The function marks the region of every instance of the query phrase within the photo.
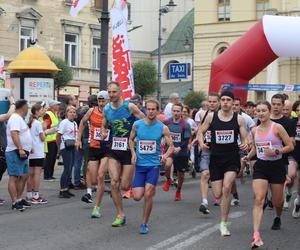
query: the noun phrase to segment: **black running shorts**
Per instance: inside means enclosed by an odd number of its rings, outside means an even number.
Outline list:
[[[132,165],[131,161],[132,155],[131,156],[131,151],[126,151],[114,150],[110,149],[107,154],[109,158],[111,158],[117,160],[122,165]]]
[[[179,172],[185,172],[186,169],[188,169],[188,160],[189,160],[188,156],[172,156],[173,161],[174,169]]]
[[[285,182],[286,178],[286,170],[284,162],[282,159],[274,161],[266,161],[258,159],[254,165],[253,168],[253,180],[258,179],[262,179],[266,180],[271,184],[282,184]]]

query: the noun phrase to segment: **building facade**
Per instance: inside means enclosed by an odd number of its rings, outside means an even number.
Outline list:
[[[291,16],[300,16],[300,0],[245,0],[241,1],[237,0],[211,0],[209,1],[195,0],[195,33],[194,37],[195,59],[194,74],[195,78],[194,85],[194,90],[208,91],[210,76],[211,64],[214,59],[221,53],[237,40],[245,33],[265,14]],[[255,84],[266,83],[295,84],[300,82],[300,62],[299,58],[279,58],[271,64],[249,82]],[[269,98],[275,93],[262,91],[256,92],[252,92],[248,91],[248,99],[254,101]],[[287,92],[292,99],[296,98],[297,93],[293,92]]]
[[[77,17],[71,17],[69,13],[73,0],[67,0],[44,1],[36,0],[14,0],[8,1],[0,0],[0,55],[4,57],[6,65],[16,57],[20,51],[32,45],[29,44],[36,42],[36,46],[40,47],[49,55],[65,59],[73,70],[73,80],[65,87],[57,92],[58,97],[61,98],[69,94],[75,95],[82,103],[86,102],[89,95],[97,92],[99,87],[100,49],[100,25],[98,19],[100,17],[102,5],[100,0],[93,0],[81,11]],[[111,63],[111,53],[109,53],[109,66]],[[109,69],[109,78],[111,78],[111,72]]]

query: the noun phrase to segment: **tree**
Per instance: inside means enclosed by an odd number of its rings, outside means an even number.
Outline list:
[[[156,89],[157,83],[157,72],[156,67],[152,62],[148,61],[139,61],[141,62],[134,63],[133,66],[134,81],[135,87],[135,92],[139,94],[144,98],[144,96],[154,93]]]
[[[188,105],[191,108],[195,108],[199,109],[201,105],[202,101],[204,101],[206,98],[206,94],[204,92],[198,91],[190,91],[184,98],[184,104]]]
[[[67,85],[69,81],[71,81],[73,78],[73,74],[72,70],[67,63],[62,59],[57,57],[51,56],[50,57],[50,58],[56,65],[61,71],[58,71],[54,76],[54,85],[55,89],[58,89]]]

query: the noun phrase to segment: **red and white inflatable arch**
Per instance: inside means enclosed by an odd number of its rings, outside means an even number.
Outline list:
[[[231,46],[221,54],[212,62],[209,92],[220,92],[223,83],[228,83],[247,84],[256,75],[272,62],[279,57],[295,57],[300,56],[300,17],[296,17],[276,16],[266,15],[238,40]],[[234,93],[245,101],[247,97],[247,91],[237,91]]]

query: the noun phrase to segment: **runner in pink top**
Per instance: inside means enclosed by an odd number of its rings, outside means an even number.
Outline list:
[[[253,183],[252,185],[255,198],[253,210],[253,228],[254,232],[253,237],[253,241],[251,244],[252,248],[256,248],[262,246],[263,242],[261,239],[259,231],[262,219],[264,201],[270,184],[272,195],[272,201],[273,205],[276,210],[276,216],[272,226],[272,230],[279,230],[281,225],[281,221],[280,217],[282,212],[283,202],[283,192],[286,175],[286,170],[282,158],[282,154],[288,153],[293,150],[293,143],[283,126],[279,124],[275,123],[270,120],[270,115],[271,105],[267,102],[259,102],[256,109],[258,118],[261,123],[252,133],[254,140],[253,146],[250,152],[243,159],[243,161],[248,161],[256,154],[258,159],[254,166],[253,179]]]

